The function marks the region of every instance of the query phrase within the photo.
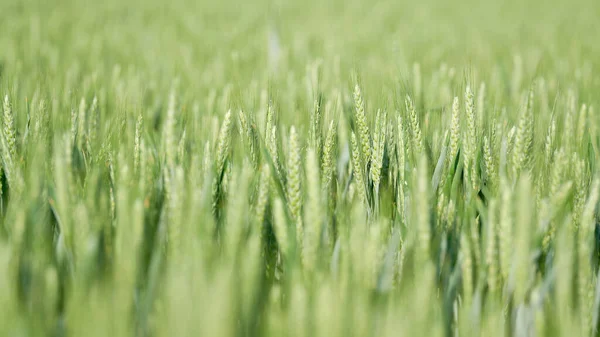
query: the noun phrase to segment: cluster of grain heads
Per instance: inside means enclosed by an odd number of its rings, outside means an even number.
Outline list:
[[[598,142],[591,102],[577,101],[590,95],[580,88],[562,94],[553,79],[523,94],[525,66],[516,64],[513,86],[507,91],[495,78],[474,88],[458,83],[445,67],[430,81],[426,67],[413,69],[414,94],[397,96],[372,90],[370,81],[345,91],[333,80],[323,87],[312,69],[308,76],[308,95],[298,94],[296,86],[269,93],[258,79],[239,99],[236,85],[217,84],[206,93],[206,105],[198,103],[195,91],[172,90],[163,109],[161,94],[168,85],[162,83],[139,103],[130,101],[117,73],[112,84],[96,92],[84,85],[80,97],[49,98],[40,94],[30,108],[32,127],[25,123],[22,92],[3,99],[1,198],[0,262],[9,272],[0,274],[0,306],[4,308],[0,336],[7,320],[26,322],[33,316],[45,317],[44,332],[63,323],[68,335],[85,335],[91,327],[104,334],[149,336],[211,334],[228,335],[438,335],[588,335],[597,331],[599,298],[598,274],[597,211],[600,188],[596,163]],[[551,117],[548,95],[558,96]],[[233,116],[228,107],[239,109]]]

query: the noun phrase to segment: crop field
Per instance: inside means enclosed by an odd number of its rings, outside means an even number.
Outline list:
[[[0,336],[66,337],[259,336],[445,336],[600,336],[600,2],[596,0],[548,1],[237,0],[209,1],[109,0],[1,0],[0,15]]]

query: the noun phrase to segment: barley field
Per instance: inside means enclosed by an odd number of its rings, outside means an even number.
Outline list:
[[[0,8],[0,336],[102,337],[223,336],[447,336],[600,336],[600,168],[596,165],[600,152],[600,1],[478,1],[252,0],[246,1],[136,0],[2,0]]]

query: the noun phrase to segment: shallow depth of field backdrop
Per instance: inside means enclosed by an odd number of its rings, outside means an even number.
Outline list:
[[[598,210],[600,183],[600,1],[370,1],[354,0],[262,1],[113,0],[101,1],[7,1],[0,1],[0,336],[500,336],[598,336],[600,323],[600,231]]]

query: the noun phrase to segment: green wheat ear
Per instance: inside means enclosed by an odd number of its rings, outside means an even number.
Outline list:
[[[477,176],[476,169],[477,171],[476,162],[476,145],[477,141],[476,122],[474,98],[473,92],[471,90],[470,86],[467,85],[465,93],[466,128],[465,133],[463,136],[464,140],[463,142],[464,146],[464,158],[465,174],[470,180],[472,190],[477,191],[478,189]]]
[[[322,121],[322,115],[321,106],[319,100],[315,100],[313,106],[311,110],[310,121],[309,136],[309,140],[310,146],[316,149],[321,149],[322,137],[321,127]]]
[[[358,128],[359,142],[360,140],[362,155],[362,160],[361,165],[366,169],[371,159],[371,143],[368,125],[365,113],[364,103],[360,87],[356,84],[354,92],[355,117]]]
[[[250,122],[243,111],[240,111],[238,115],[240,126],[239,131],[242,137],[244,145],[246,146],[249,152],[250,158],[252,163],[255,168],[257,167],[257,161],[258,161],[256,152],[254,136],[254,132],[250,125]]]
[[[548,125],[548,130],[546,136],[544,147],[544,155],[545,153],[544,160],[545,164],[549,166],[551,164],[550,162],[552,158],[553,152],[555,146],[556,130],[556,122],[554,118],[553,117],[549,126]]]
[[[16,156],[16,132],[14,123],[14,119],[12,107],[12,104],[10,103],[8,95],[5,95],[3,106],[3,123],[4,127],[3,129],[4,135],[4,139],[6,143],[8,154],[14,163]]]
[[[268,153],[275,168],[275,172],[276,176],[281,178],[281,172],[282,168],[280,167],[278,155],[277,129],[277,125],[275,125],[275,113],[271,105],[269,104],[266,111],[266,120],[265,135],[264,135],[266,147],[268,151]]]
[[[534,97],[533,90],[530,90],[526,103],[521,115],[516,133],[513,154],[513,169],[515,177],[524,169],[528,167],[530,160],[530,152],[533,145],[533,103]]]
[[[450,129],[450,138],[449,148],[448,163],[452,164],[458,152],[460,144],[460,137],[461,133],[460,126],[460,108],[459,101],[458,97],[454,97],[452,108],[451,120]]]
[[[215,159],[214,170],[215,175],[213,181],[212,193],[213,207],[213,213],[219,215],[219,210],[218,210],[220,198],[222,197],[223,181],[223,177],[225,173],[225,164],[229,156],[229,151],[231,139],[231,131],[232,125],[231,116],[231,112],[229,109],[224,117],[223,121],[220,128],[217,144],[214,154]],[[204,165],[209,166],[209,162]]]
[[[454,10],[435,10],[414,0],[410,13],[395,21],[404,6],[392,2],[345,1],[344,9],[326,5],[315,10],[301,1],[265,12],[258,0],[242,6],[234,21],[223,4],[175,0],[167,15],[157,15],[157,2],[141,1],[86,2],[48,13],[51,5],[29,2],[27,7],[0,3],[0,82],[2,123],[0,140],[0,336],[266,336],[600,336],[600,282],[597,228],[600,216],[600,144],[595,49],[588,47],[600,25],[595,17],[600,1],[563,6],[538,2],[529,6],[546,15],[533,15],[512,4],[472,6],[453,1]],[[584,8],[588,13],[555,30],[540,20],[572,18]],[[449,24],[468,11],[477,30]],[[497,12],[509,12],[519,25],[504,21]],[[133,21],[119,20],[124,13],[134,10]],[[518,35],[522,31],[536,31],[525,39]],[[210,20],[194,20],[210,11]],[[412,34],[395,33],[411,26]]]
[[[383,157],[385,148],[387,127],[386,126],[387,113],[384,112],[382,116],[380,110],[378,110],[376,120],[376,126],[374,134],[372,153],[371,157],[372,159],[372,164],[370,168],[371,178],[373,182],[375,190],[378,191],[379,187],[380,180],[381,170],[383,163]]]
[[[423,147],[422,136],[422,132],[420,126],[418,117],[412,99],[407,95],[405,99],[405,106],[407,111],[409,115],[410,129],[412,136],[413,151],[417,158],[422,152]]]
[[[215,151],[216,161],[216,170],[217,174],[221,174],[224,168],[225,162],[229,155],[229,151],[231,140],[231,133],[232,125],[231,114],[231,110],[228,110],[225,115],[220,129],[219,134],[217,141],[217,146]]]
[[[351,135],[352,159],[353,175],[355,181],[355,185],[358,191],[361,201],[364,205],[368,205],[368,202],[364,177],[362,162],[360,158],[360,150],[356,136],[353,131]]]
[[[301,215],[302,199],[301,188],[301,152],[297,133],[295,127],[290,128],[289,142],[288,146],[289,150],[287,161],[287,197],[291,215],[297,226],[297,238],[300,243],[303,236],[303,233]]]
[[[489,188],[493,189],[497,186],[498,174],[495,159],[492,154],[492,146],[487,136],[484,136],[483,153],[484,164],[487,176],[487,180]]]
[[[335,155],[334,150],[336,144],[337,132],[333,119],[329,125],[323,149],[322,160],[322,188],[327,191],[332,181],[333,177],[335,173],[334,158]]]

